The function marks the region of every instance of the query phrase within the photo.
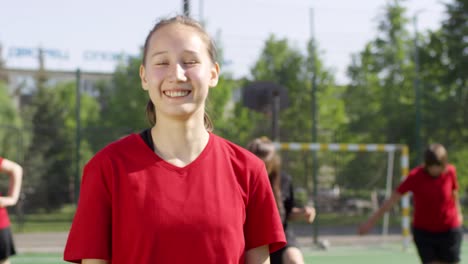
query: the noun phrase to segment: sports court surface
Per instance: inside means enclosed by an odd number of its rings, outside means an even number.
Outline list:
[[[406,251],[402,251],[402,244],[392,240],[386,243],[374,243],[373,240],[368,240],[358,237],[349,237],[344,240],[338,241],[334,238],[330,239],[331,246],[327,251],[319,250],[310,246],[305,245],[301,247],[305,256],[306,263],[345,264],[353,263],[366,264],[393,264],[420,263],[417,254],[412,244]],[[49,235],[43,234],[37,237],[33,236],[23,237],[19,235],[19,242],[27,247],[23,248],[23,252],[28,251],[37,253],[22,253],[10,259],[12,264],[63,264],[61,251],[61,247],[52,247],[54,240],[61,243],[67,234]],[[462,250],[462,263],[468,263],[468,244],[464,242]],[[35,240],[41,236],[44,240],[33,243],[30,239]],[[28,239],[30,243],[23,243],[24,239]],[[467,238],[465,234],[465,242]],[[19,248],[20,253],[22,248]]]
[[[404,253],[400,244],[389,244],[374,246],[341,246],[331,247],[326,251],[321,251],[305,248],[303,248],[303,252],[305,253],[306,263],[333,264],[347,264],[352,263],[367,264],[376,263],[380,264],[409,263],[419,263],[416,251],[413,247],[410,248]],[[66,263],[61,260],[62,256],[60,253],[30,253],[28,254],[21,254],[11,259],[12,264],[62,264]],[[465,242],[462,249],[462,263],[468,263],[468,246]]]

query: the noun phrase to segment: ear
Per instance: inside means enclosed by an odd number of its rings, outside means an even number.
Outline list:
[[[209,87],[213,88],[214,87],[218,84],[220,69],[219,64],[215,62],[211,69],[210,81],[209,82]]]
[[[146,74],[145,67],[142,65],[140,65],[139,72],[140,77],[141,81],[142,88],[145,90],[148,90],[149,88],[149,86],[146,78]]]

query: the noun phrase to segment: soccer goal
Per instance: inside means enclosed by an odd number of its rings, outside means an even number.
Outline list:
[[[409,169],[409,151],[407,145],[397,144],[354,144],[332,143],[328,144],[312,143],[300,143],[292,142],[288,143],[280,142],[276,142],[275,145],[278,150],[283,151],[295,151],[318,152],[374,152],[387,153],[387,165],[385,189],[385,197],[387,198],[391,195],[392,189],[392,178],[394,166],[395,152],[400,152],[400,157],[401,180],[402,180],[408,175]],[[409,215],[410,211],[409,206],[409,195],[404,195],[401,200],[401,211],[402,219],[401,223],[403,240],[402,241],[404,250],[408,248],[410,241],[410,224]],[[386,235],[388,228],[389,217],[387,213],[383,220],[383,235]]]

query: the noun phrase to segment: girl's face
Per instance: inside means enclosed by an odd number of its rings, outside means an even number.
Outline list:
[[[433,177],[437,177],[441,175],[444,171],[446,169],[442,166],[438,165],[430,165],[432,166],[427,166],[427,172]]]
[[[143,89],[149,92],[149,96],[155,106],[157,117],[164,116],[177,119],[186,120],[195,113],[199,113],[203,117],[205,105],[205,101],[208,95],[209,88],[216,86],[219,74],[219,66],[211,61],[208,51],[208,45],[202,38],[200,33],[196,29],[189,26],[178,24],[170,24],[164,26],[153,33],[149,41],[146,57],[146,63],[140,67],[140,75]]]

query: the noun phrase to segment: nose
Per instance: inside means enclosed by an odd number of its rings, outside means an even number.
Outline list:
[[[173,64],[169,71],[169,80],[176,82],[184,82],[188,79],[187,78],[185,74],[185,69],[179,64],[181,63],[175,63],[177,64]]]

